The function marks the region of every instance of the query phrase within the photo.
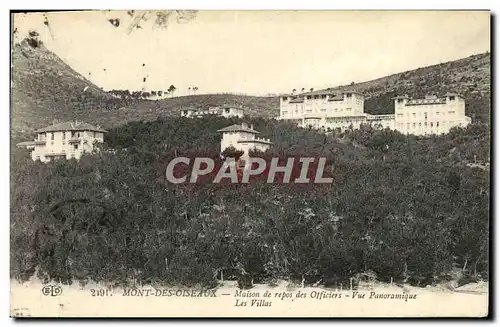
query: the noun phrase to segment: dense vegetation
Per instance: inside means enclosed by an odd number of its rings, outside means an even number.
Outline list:
[[[241,121],[216,118],[199,120],[177,118],[130,123],[112,130],[105,137],[105,147],[114,150],[85,156],[78,162],[72,160],[45,164],[29,161],[22,152],[12,154],[11,229],[11,276],[25,279],[38,271],[40,277],[63,281],[88,279],[124,283],[133,279],[148,282],[213,285],[223,271],[225,279],[249,274],[257,281],[270,281],[281,278],[329,284],[347,281],[356,274],[372,270],[382,280],[394,280],[422,286],[448,279],[459,269],[464,275],[488,278],[490,169],[468,167],[470,163],[489,163],[489,128],[485,125],[472,125],[465,129],[456,129],[444,136],[425,138],[403,135],[395,131],[366,128],[342,133],[338,131],[327,135],[273,120],[254,119],[250,121],[264,136],[272,139],[275,145],[266,156],[320,155],[328,158],[328,170],[334,178],[334,184],[302,186],[260,183],[244,185],[218,184],[167,184],[163,181],[165,162],[181,154],[218,156],[220,136],[216,130]]]

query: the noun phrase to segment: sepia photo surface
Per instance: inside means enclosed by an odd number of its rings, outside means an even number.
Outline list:
[[[490,174],[491,98],[490,11],[275,11],[111,10],[103,11],[11,12],[10,291],[10,317],[45,317],[485,317],[489,316],[490,256]]]

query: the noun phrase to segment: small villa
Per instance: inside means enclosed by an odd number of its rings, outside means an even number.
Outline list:
[[[95,144],[103,143],[104,134],[108,131],[85,122],[75,121],[69,121],[67,122],[58,123],[36,130],[37,136],[33,141],[27,141],[16,144],[17,146],[31,150],[31,156],[33,161],[39,160],[42,162],[49,162],[58,159],[80,159],[83,153],[90,153],[98,150]]]
[[[248,159],[250,150],[258,150],[264,152],[268,150],[273,143],[269,139],[258,137],[260,133],[253,128],[253,125],[249,125],[243,122],[241,125],[236,124],[218,130],[217,132],[222,133],[221,148],[222,153],[226,148],[233,147],[238,150],[243,151],[244,153],[241,159],[245,161]]]

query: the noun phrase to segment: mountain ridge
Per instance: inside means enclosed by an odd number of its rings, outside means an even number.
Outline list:
[[[259,96],[228,94],[205,94],[181,96],[158,100],[136,99],[121,99],[103,90],[74,70],[59,57],[44,46],[42,42],[34,45],[25,40],[12,47],[11,94],[12,106],[11,129],[12,135],[32,133],[36,129],[53,123],[54,119],[59,121],[77,119],[108,128],[136,120],[154,120],[160,117],[178,116],[181,108],[191,106],[203,108],[220,105],[240,105],[248,116],[270,118],[279,116],[279,96]],[[332,91],[340,91],[347,88],[353,88],[366,95],[365,111],[372,114],[393,113],[393,96],[403,94],[418,97],[430,94],[453,92],[461,93],[466,99],[466,114],[472,117],[474,121],[489,123],[490,117],[491,58],[488,52],[452,61],[398,73],[368,81],[328,88]]]

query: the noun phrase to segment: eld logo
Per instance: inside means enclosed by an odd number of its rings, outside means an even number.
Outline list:
[[[61,295],[63,291],[62,292],[62,288],[58,286],[48,285],[42,287],[41,291],[44,296],[51,296],[55,297]]]

